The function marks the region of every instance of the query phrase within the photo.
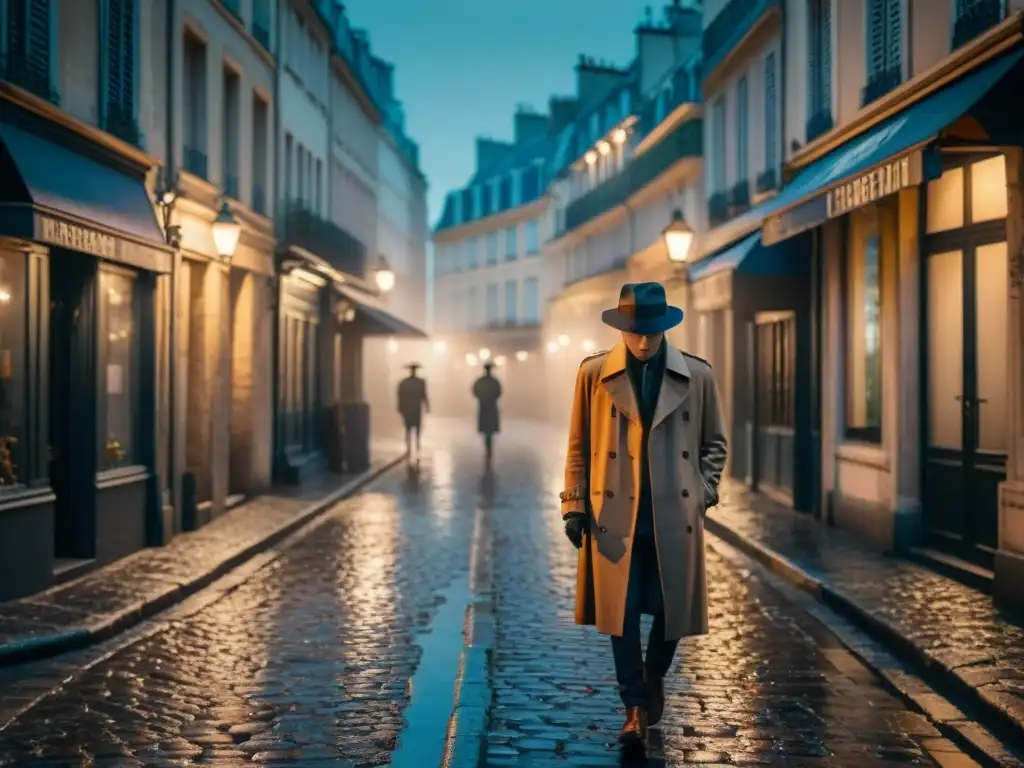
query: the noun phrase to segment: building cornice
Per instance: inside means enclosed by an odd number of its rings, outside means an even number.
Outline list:
[[[331,47],[331,55],[332,69],[339,77],[342,83],[355,98],[364,112],[373,122],[375,126],[380,126],[383,121],[381,112],[374,101],[365,90],[361,80],[354,72],[346,59],[332,42]]]
[[[505,211],[456,226],[435,231],[432,236],[432,241],[439,245],[460,241],[466,238],[480,235],[515,224],[529,220],[543,213],[547,206],[548,201],[545,195],[528,204],[505,210]]]
[[[693,119],[700,119],[703,115],[703,109],[701,103],[687,102],[678,106],[634,147],[632,154],[634,158],[651,149],[662,141],[676,128],[683,123]]]
[[[782,14],[778,4],[768,7],[740,39],[711,70],[705,73],[701,85],[703,94],[709,94],[717,89],[733,68],[736,63],[745,60],[752,49],[757,47],[781,29]]]
[[[848,121],[809,143],[793,156],[786,165],[787,176],[791,177],[794,173],[897,113],[903,111],[967,73],[1018,45],[1023,41],[1024,12],[1017,12],[998,25],[983,33],[969,43],[954,51],[934,66],[905,82],[884,96],[864,107]]]

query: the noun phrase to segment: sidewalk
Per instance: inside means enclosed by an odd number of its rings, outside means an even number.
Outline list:
[[[989,596],[901,558],[881,555],[849,534],[777,504],[735,483],[723,488],[721,505],[708,513],[706,529],[751,555],[834,609],[847,616],[921,666],[926,675],[964,696],[1024,743],[1024,613],[997,607]]]
[[[391,441],[374,445],[372,468],[362,474],[324,474],[321,479],[297,488],[278,489],[236,507],[197,531],[180,534],[165,546],[144,549],[96,571],[28,597],[0,603],[0,666],[48,657],[93,644],[114,635],[163,610],[200,589],[282,539],[404,459],[404,450]]]

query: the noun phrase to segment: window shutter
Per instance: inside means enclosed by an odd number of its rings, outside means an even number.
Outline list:
[[[135,18],[135,0],[107,0],[107,101],[106,108],[115,114],[109,116],[116,119],[127,120],[134,118],[134,108],[135,40],[134,36]]]
[[[879,74],[886,69],[886,44],[887,8],[889,4],[887,0],[870,0],[868,8],[868,76]]]
[[[819,110],[830,109],[831,105],[831,0],[821,0],[821,11],[820,38],[821,42],[820,69],[821,86],[820,91]]]
[[[744,76],[739,79],[737,90],[737,181],[748,179],[748,95],[747,78]]]
[[[817,111],[818,94],[820,89],[819,77],[820,41],[820,25],[821,0],[808,0],[808,15],[809,21],[807,29],[808,37],[808,44],[807,95],[806,104],[808,118],[812,117]]]
[[[901,67],[901,0],[886,0],[886,17],[885,21],[887,41],[885,54],[886,58],[885,69],[899,71]]]
[[[50,75],[50,0],[30,0],[27,21],[27,40],[28,44],[27,59],[28,69],[47,83]]]
[[[765,60],[765,112],[764,116],[765,126],[765,170],[775,169],[776,163],[776,87],[775,60],[774,52],[768,54]]]

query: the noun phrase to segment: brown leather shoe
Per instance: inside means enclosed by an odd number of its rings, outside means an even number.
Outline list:
[[[630,745],[641,744],[646,741],[648,733],[647,713],[642,707],[631,707],[626,709],[626,719],[618,737],[619,744]]]
[[[645,680],[647,684],[649,711],[648,713],[649,725],[655,725],[662,719],[665,705],[665,700],[664,679],[659,677],[651,677],[645,670]]]

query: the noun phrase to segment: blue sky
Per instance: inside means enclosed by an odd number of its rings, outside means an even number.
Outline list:
[[[574,68],[579,52],[620,64],[629,63],[635,52],[633,29],[643,17],[646,3],[641,0],[347,0],[345,4],[351,25],[368,29],[374,53],[395,64],[396,92],[405,105],[408,133],[421,147],[421,163],[430,183],[429,202],[431,227],[437,221],[446,191],[464,184],[473,172],[475,136],[512,139],[512,114],[520,102],[544,110],[549,94],[573,94],[575,83]],[[660,17],[661,3],[653,3],[655,18]]]

